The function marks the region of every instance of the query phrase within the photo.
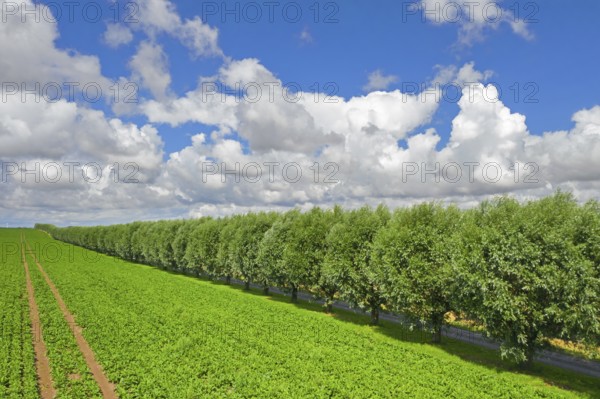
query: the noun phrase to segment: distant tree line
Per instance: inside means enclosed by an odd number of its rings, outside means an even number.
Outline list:
[[[440,342],[445,316],[450,311],[464,315],[482,325],[488,335],[502,341],[501,355],[521,364],[529,364],[544,338],[560,338],[595,346],[599,344],[600,330],[600,204],[594,200],[580,206],[571,194],[559,192],[550,197],[524,203],[505,197],[483,202],[477,207],[466,211],[430,202],[389,212],[385,206],[345,210],[338,206],[331,209],[314,208],[304,213],[294,209],[284,213],[252,213],[221,218],[130,223],[125,225],[57,228],[51,225],[35,225],[59,240],[131,261],[143,263],[170,270],[190,271],[229,281],[233,278],[244,280],[247,290],[252,282],[262,285],[266,294],[271,286],[288,289],[294,302],[300,289],[324,299],[327,312],[338,298],[370,311],[372,323],[377,325],[381,308],[398,312],[430,326],[434,342]]]

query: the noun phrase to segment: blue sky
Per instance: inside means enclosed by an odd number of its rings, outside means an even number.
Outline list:
[[[138,0],[134,2],[90,1],[75,4],[71,19],[68,2],[23,2],[30,12],[24,16],[11,0],[2,0],[1,42],[4,54],[0,66],[4,104],[0,114],[0,160],[5,171],[10,163],[97,162],[105,169],[116,162],[137,164],[141,182],[134,186],[113,185],[104,180],[95,185],[19,182],[11,173],[5,193],[3,212],[12,221],[26,221],[51,214],[54,221],[89,223],[165,217],[188,217],[277,208],[388,203],[394,206],[435,199],[468,206],[492,195],[511,194],[523,199],[546,195],[559,187],[572,191],[582,200],[597,199],[600,183],[595,171],[600,158],[600,80],[597,76],[600,2],[580,1],[576,7],[564,2],[481,0],[473,3],[448,0],[355,2],[303,1],[262,2]],[[281,182],[239,183],[197,182],[204,162],[246,163],[292,161],[305,165],[335,163],[339,169],[339,185]],[[447,184],[420,180],[411,185],[400,179],[408,163],[442,165],[455,162],[494,162],[509,170],[516,163],[538,165],[540,179],[533,185],[522,184],[519,174],[508,174],[492,184],[487,179]],[[86,101],[81,95],[55,102],[19,101],[12,83],[40,84],[76,82],[82,86],[93,81],[103,89],[104,98],[97,102]],[[265,100],[234,103],[230,87],[235,83],[295,85],[303,101]],[[109,91],[118,82],[137,86],[137,103],[115,105]],[[223,101],[204,100],[201,81],[226,89]],[[94,204],[99,211],[90,216],[79,203]],[[496,88],[500,101],[488,101],[485,95]],[[35,193],[35,200],[21,207],[25,193]],[[442,89],[433,101],[430,90]],[[329,105],[323,96],[331,94],[334,103]],[[53,13],[58,23],[43,19]],[[23,216],[26,209],[33,210],[36,216]]]
[[[383,0],[375,6],[367,2],[327,2],[301,1],[288,8],[288,14],[283,12],[286,1],[273,8],[273,23],[269,19],[269,6],[257,1],[263,15],[254,22],[254,8],[244,9],[244,2],[173,2],[181,15],[186,17],[199,16],[208,24],[219,29],[219,44],[226,54],[234,59],[257,58],[284,82],[295,82],[308,92],[333,81],[338,94],[346,98],[363,94],[368,74],[376,69],[399,78],[388,87],[401,89],[414,82],[420,85],[435,76],[435,65],[456,65],[473,61],[478,69],[494,71],[490,80],[502,89],[502,101],[513,110],[526,115],[529,128],[533,134],[572,128],[571,115],[578,110],[596,104],[600,90],[600,79],[594,79],[600,57],[600,47],[595,44],[600,32],[595,16],[600,15],[600,2],[582,0],[576,8],[559,1],[537,2],[509,1],[497,2],[506,10],[518,10],[534,36],[530,41],[512,33],[509,25],[487,31],[483,40],[470,46],[456,46],[458,23],[435,25],[421,14],[407,11],[407,5],[415,2]],[[103,74],[113,77],[128,75],[127,62],[134,52],[136,42],[145,38],[139,31],[130,45],[114,49],[103,44],[102,37],[106,23],[115,21],[115,5],[101,3],[103,20],[93,24],[82,15],[85,2],[75,9],[73,22],[65,14],[59,21],[60,38],[56,45],[101,57]],[[198,77],[214,75],[222,61],[214,58],[195,58],[175,39],[159,35],[156,41],[162,44],[169,57],[173,91],[180,95],[195,88]],[[195,133],[203,125],[191,124],[178,129],[162,127],[167,149],[177,150],[190,143],[186,132]],[[447,135],[457,107],[449,97],[431,124],[443,135]],[[120,21],[130,12],[136,19],[136,11],[120,2]],[[295,23],[295,9],[302,9],[302,17]],[[308,32],[311,39],[301,40],[302,32]],[[228,10],[239,10],[228,15],[222,5]],[[460,21],[468,19],[465,11]]]

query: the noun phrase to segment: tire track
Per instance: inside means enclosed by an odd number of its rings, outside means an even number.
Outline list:
[[[29,268],[25,254],[25,246],[23,240],[23,236],[21,236],[21,247],[22,261],[24,266],[26,277],[26,282],[30,312],[31,325],[35,356],[35,361],[41,398],[44,399],[53,399],[56,395],[52,378],[51,371],[47,354],[47,349],[43,338],[42,325],[40,319],[39,310],[35,298],[34,288],[31,279]]]
[[[27,241],[25,241],[29,252],[31,253],[38,268],[54,296],[65,319],[71,327],[78,346],[85,360],[105,399],[118,399],[114,386],[105,375],[101,365],[97,361],[94,353],[82,333],[82,328],[77,324],[73,315],[69,310],[62,298],[58,290],[48,275],[43,268],[34,252]]]

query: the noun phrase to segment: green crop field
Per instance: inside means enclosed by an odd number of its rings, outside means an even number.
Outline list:
[[[8,230],[0,229],[1,260],[0,275],[0,398],[29,398],[36,397],[37,388],[36,383],[35,361],[25,279],[25,272],[21,260],[21,255],[18,251],[19,237],[17,230]]]
[[[55,388],[57,392],[57,398],[101,398],[100,392],[87,367],[82,355],[77,347],[75,340],[71,332],[73,327],[65,321],[56,301],[49,288],[35,264],[33,253],[26,250],[26,258],[30,268],[31,277],[35,292],[35,297],[40,313],[41,329],[48,352],[48,356]]]
[[[83,333],[120,398],[205,398],[225,397],[252,398],[386,398],[551,398],[600,397],[600,385],[597,380],[538,366],[526,374],[519,373],[499,361],[494,353],[449,340],[440,345],[431,345],[418,336],[393,325],[369,326],[368,318],[339,311],[333,316],[310,304],[292,304],[277,296],[266,296],[225,285],[174,274],[99,254],[53,240],[43,232],[29,230],[4,230],[0,233],[4,243],[18,244],[21,231],[33,250],[28,257],[54,382],[59,398],[87,398],[101,396],[74,342],[69,325],[62,318],[53,297],[35,264],[37,258],[54,283]],[[2,335],[0,365],[0,397],[37,397],[35,370],[23,268],[19,253],[3,258],[0,275]]]

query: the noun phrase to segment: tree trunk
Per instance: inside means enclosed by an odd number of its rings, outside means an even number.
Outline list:
[[[374,306],[376,307],[372,307],[371,312],[371,325],[378,325],[379,323],[379,306]]]
[[[292,287],[292,293],[291,298],[292,302],[297,302],[298,300],[298,291],[296,286],[294,284]]]
[[[245,281],[244,289],[246,290],[250,290],[250,281],[249,279]]]
[[[444,314],[438,313],[440,314],[434,314],[431,319],[433,332],[432,337],[432,342],[437,344],[442,342],[442,326],[443,322]]]
[[[332,313],[333,311],[333,303],[334,301],[333,296],[335,295],[329,292],[325,291],[325,302],[324,304],[326,313]]]
[[[265,295],[269,295],[269,287],[268,285],[264,285],[263,290],[263,294]]]
[[[535,350],[533,344],[530,344],[527,348],[525,354],[526,352],[526,359],[523,365],[525,369],[530,369],[533,367],[534,361],[534,356]]]
[[[226,284],[229,284],[227,285],[231,284],[231,276],[227,275],[229,276],[226,276]]]
[[[538,334],[534,331],[530,331],[529,335],[527,338],[527,346],[524,350],[525,356],[526,358],[519,366],[525,369],[532,369],[534,361],[534,356],[536,349],[535,342]]]
[[[432,342],[437,344],[441,343],[442,339],[441,330],[441,326],[435,326],[433,327]]]

